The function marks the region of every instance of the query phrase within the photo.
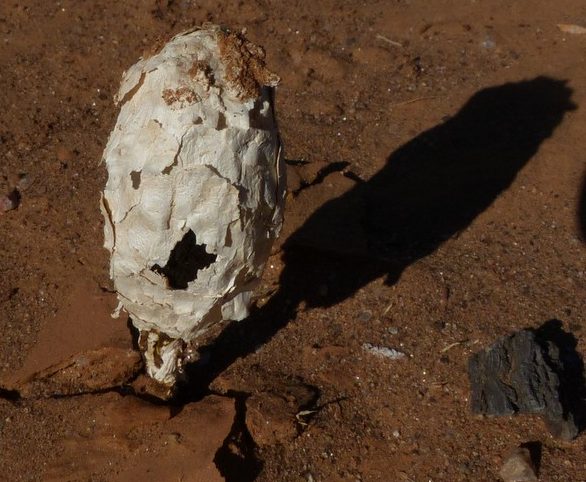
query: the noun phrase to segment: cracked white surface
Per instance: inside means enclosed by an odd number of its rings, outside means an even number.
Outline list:
[[[251,293],[261,275],[272,244],[281,227],[284,184],[278,135],[274,119],[269,86],[261,87],[259,97],[242,101],[239,91],[225,79],[226,65],[217,44],[221,31],[216,27],[206,27],[175,36],[157,55],[140,60],[125,73],[117,98],[122,107],[103,156],[109,175],[103,196],[102,209],[105,219],[105,246],[111,253],[110,272],[123,307],[141,333],[149,333],[146,351],[147,371],[156,380],[171,384],[181,363],[183,344],[174,340],[192,341],[223,319],[239,320],[247,317]],[[205,245],[205,251],[216,256],[215,261],[201,270],[185,289],[172,289],[166,276],[152,268],[165,266],[174,247],[191,229],[199,245]],[[160,363],[161,357],[152,350],[165,352],[164,363]],[[158,346],[154,337],[162,333]]]

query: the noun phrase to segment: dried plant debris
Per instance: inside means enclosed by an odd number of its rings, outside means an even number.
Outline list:
[[[572,336],[564,332],[555,324],[558,336],[551,336],[556,333],[551,322],[538,330],[522,330],[511,335],[500,339],[488,348],[471,356],[469,363],[469,375],[471,386],[471,408],[474,413],[493,416],[523,413],[542,415],[550,431],[554,436],[567,440],[575,438],[581,429],[584,407],[580,397],[584,386],[581,360],[560,334],[566,335],[565,340]]]
[[[191,345],[221,320],[240,320],[247,316],[252,292],[261,275],[272,245],[281,228],[285,185],[280,143],[273,111],[272,90],[279,79],[264,67],[264,51],[246,40],[242,35],[224,31],[216,26],[209,25],[176,35],[155,54],[140,60],[126,72],[116,99],[122,108],[103,155],[109,176],[102,200],[102,210],[105,217],[105,246],[111,253],[111,273],[122,308],[127,311],[139,333],[147,374],[171,392]]]
[[[586,34],[586,27],[580,25],[574,24],[558,24],[557,26],[561,32],[577,35]]]

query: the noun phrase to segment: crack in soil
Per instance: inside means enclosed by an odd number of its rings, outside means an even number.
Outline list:
[[[292,192],[293,197],[297,197],[300,193],[309,188],[311,188],[321,184],[333,173],[340,172],[346,177],[357,183],[361,183],[365,181],[355,173],[346,169],[350,164],[350,162],[344,161],[340,161],[336,162],[332,162],[327,165],[318,171],[313,180],[309,181],[302,181],[300,186]],[[289,165],[304,165],[308,162],[302,161],[290,161]]]

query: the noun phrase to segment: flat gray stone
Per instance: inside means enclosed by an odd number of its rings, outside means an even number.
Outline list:
[[[572,409],[562,395],[561,381],[559,374],[566,372],[560,353],[560,348],[551,340],[538,339],[536,332],[529,330],[522,330],[509,336],[502,338],[486,349],[470,356],[468,369],[471,388],[471,409],[473,413],[492,416],[511,415],[519,413],[538,414],[543,416],[550,431],[554,436],[567,440],[575,438],[579,432]],[[582,380],[575,380],[577,385]]]

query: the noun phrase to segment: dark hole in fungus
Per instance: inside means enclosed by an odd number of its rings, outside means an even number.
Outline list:
[[[139,171],[132,171],[130,174],[133,189],[138,189],[140,185],[141,179],[141,172]]]
[[[177,164],[177,157],[175,157],[174,162],[170,165],[166,167],[162,170],[162,174],[169,175],[173,169]]]
[[[222,113],[220,112],[218,116],[218,120],[216,128],[216,130],[222,130],[226,128],[227,128],[227,121],[226,116]]]
[[[163,268],[156,264],[150,269],[166,277],[170,288],[173,289],[186,289],[189,282],[195,280],[199,270],[207,268],[216,261],[218,255],[207,253],[205,249],[206,244],[197,244],[195,233],[190,229],[179,242],[175,246],[171,252],[167,263]]]

